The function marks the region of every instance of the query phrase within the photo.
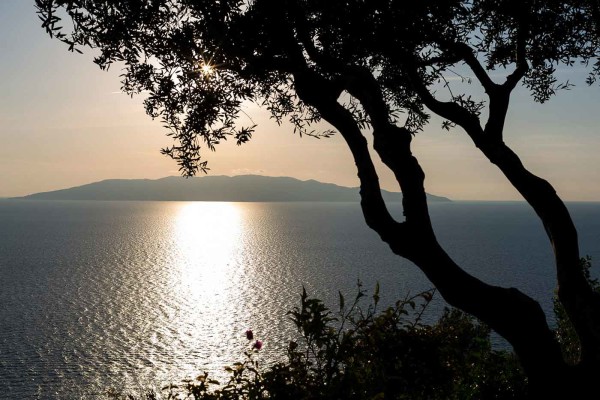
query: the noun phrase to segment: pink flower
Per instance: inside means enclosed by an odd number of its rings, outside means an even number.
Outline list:
[[[261,350],[262,346],[263,346],[263,342],[260,340],[258,340],[254,343],[253,348],[255,348],[257,350]]]
[[[252,340],[254,338],[253,331],[249,329],[245,331],[246,335],[246,336],[248,340]]]

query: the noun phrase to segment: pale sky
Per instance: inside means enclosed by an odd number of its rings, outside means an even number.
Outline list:
[[[0,0],[0,198],[75,186],[110,178],[158,178],[178,174],[176,163],[160,154],[159,149],[172,144],[160,123],[145,115],[141,97],[131,98],[119,93],[119,68],[104,73],[94,64],[89,50],[83,55],[68,52],[65,45],[49,38],[41,28],[31,0]],[[578,85],[575,89],[562,92],[547,104],[535,104],[522,88],[514,95],[505,131],[506,141],[519,155],[532,172],[550,181],[564,200],[599,201],[600,197],[600,107],[600,87],[587,87],[584,82],[585,76],[580,70],[565,70],[559,75]],[[277,127],[263,110],[249,106],[245,111],[259,125],[252,141],[240,147],[231,142],[218,146],[216,153],[203,153],[214,175],[258,174],[313,179],[348,186],[357,186],[356,170],[348,150],[339,135],[325,140],[297,137],[289,126]],[[520,196],[499,172],[472,144],[464,132],[457,129],[449,133],[441,129],[439,121],[435,121],[414,139],[413,149],[426,173],[427,192],[459,200],[521,200]],[[398,190],[391,174],[380,167],[381,185],[388,190]]]

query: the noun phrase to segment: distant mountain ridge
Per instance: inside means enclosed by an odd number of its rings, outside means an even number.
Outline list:
[[[238,176],[210,176],[187,178],[173,176],[154,180],[146,179],[110,179],[71,188],[33,194],[21,197],[19,199],[54,200],[126,200],[149,201],[221,201],[244,202],[286,202],[301,201],[352,202],[360,200],[359,189],[346,187],[310,180],[304,181],[289,177],[272,177],[257,175],[240,175]],[[401,192],[391,192],[382,190],[385,201],[402,201]],[[432,202],[451,201],[447,198],[428,194],[428,200]]]

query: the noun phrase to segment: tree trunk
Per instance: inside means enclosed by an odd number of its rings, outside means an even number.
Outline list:
[[[514,348],[529,379],[532,398],[551,398],[558,393],[567,393],[573,386],[567,378],[573,375],[563,360],[559,347],[538,303],[516,289],[496,287],[485,283],[465,272],[446,254],[437,241],[430,222],[423,183],[425,176],[416,159],[410,151],[411,134],[405,129],[394,126],[385,121],[373,119],[375,148],[383,161],[394,173],[403,193],[403,204],[406,221],[398,223],[390,215],[381,197],[377,174],[371,159],[366,141],[350,112],[337,103],[339,87],[313,73],[295,74],[296,90],[302,100],[318,109],[322,117],[334,126],[343,136],[353,155],[361,184],[361,205],[366,222],[389,245],[393,252],[414,262],[434,284],[448,303],[477,317],[508,340]],[[381,98],[374,94],[370,99],[350,87],[351,94],[358,98],[370,115],[388,115],[371,109],[379,106],[374,102]]]
[[[580,340],[582,349],[581,362],[584,367],[595,369],[600,373],[598,369],[600,365],[600,294],[594,292],[586,280],[583,274],[579,252],[577,232],[568,210],[551,185],[546,181],[529,172],[523,165],[517,155],[502,142],[498,143],[481,140],[475,143],[493,164],[497,165],[511,183],[532,207],[542,221],[553,248],[557,272],[558,290],[558,296],[574,326]]]

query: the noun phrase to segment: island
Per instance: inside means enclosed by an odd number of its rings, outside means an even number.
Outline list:
[[[241,202],[354,202],[360,200],[359,189],[311,180],[304,181],[289,177],[275,177],[256,175],[240,175],[236,176],[208,176],[187,178],[172,176],[159,179],[110,179],[70,188],[32,194],[17,198],[31,200],[119,200],[142,201],[218,201]],[[402,193],[382,190],[382,195],[386,201],[395,202],[402,200]],[[449,198],[427,194],[429,202],[448,202]]]

